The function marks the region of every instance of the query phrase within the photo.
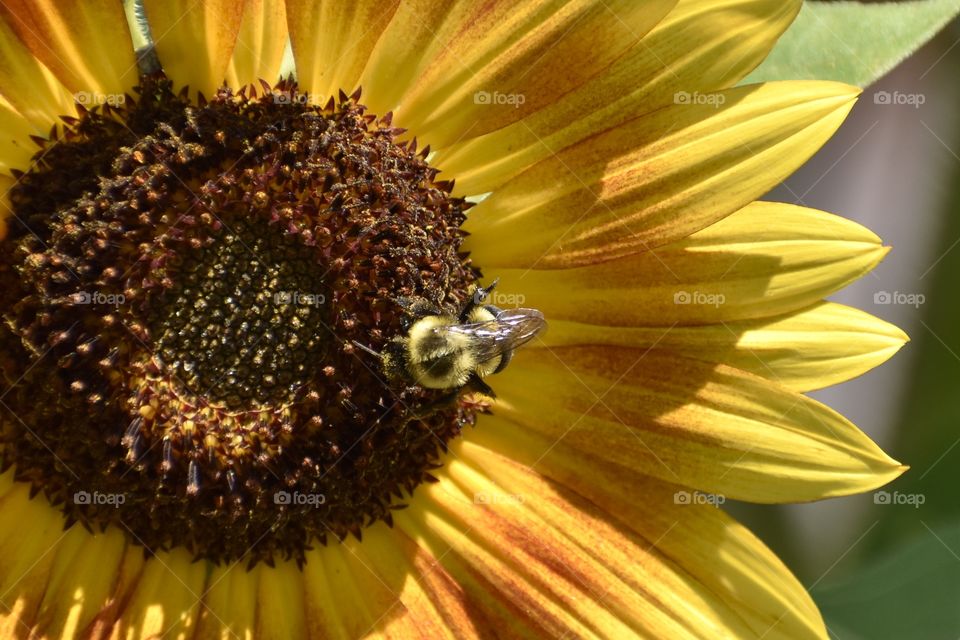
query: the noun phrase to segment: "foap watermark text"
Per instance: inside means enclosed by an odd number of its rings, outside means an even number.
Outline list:
[[[474,103],[478,105],[493,105],[498,106],[509,105],[518,108],[526,102],[526,98],[524,94],[520,93],[504,93],[497,91],[492,92],[480,90],[475,92],[473,98]]]
[[[726,502],[725,496],[718,494],[703,493],[698,491],[691,492],[684,490],[680,490],[674,493],[674,503],[678,505],[703,505],[720,506]]]
[[[481,492],[474,493],[474,503],[486,505],[516,505],[523,504],[525,500],[523,495],[517,494]]]
[[[320,506],[326,503],[325,495],[320,493],[302,493],[298,491],[291,492],[285,491],[279,491],[274,493],[274,503],[278,505],[301,506],[311,506],[315,508]]]
[[[74,504],[79,505],[110,506],[118,508],[126,502],[126,496],[122,493],[105,493],[97,491],[90,492],[83,490],[74,493],[73,498]]]
[[[873,494],[873,500],[876,505],[906,505],[918,508],[925,503],[926,499],[925,494],[919,493],[902,493],[898,491],[889,492],[885,491],[878,491]]]
[[[725,295],[717,293],[709,293],[697,291],[678,291],[674,293],[673,300],[674,304],[683,305],[705,305],[719,307],[725,303]]]
[[[318,293],[310,293],[295,291],[281,291],[274,294],[274,304],[281,305],[310,306],[320,306],[326,303],[326,298],[324,294]]]
[[[125,295],[117,293],[106,293],[98,291],[82,291],[71,294],[71,301],[75,304],[120,305],[125,303]]]
[[[897,91],[890,92],[881,90],[874,93],[874,103],[878,105],[890,105],[899,106],[904,105],[918,108],[926,102],[926,98],[924,94],[918,93],[904,93]]]
[[[726,95],[715,93],[705,93],[695,92],[679,91],[674,94],[674,103],[678,105],[703,105],[718,108],[726,103]]]
[[[124,94],[108,94],[95,92],[79,91],[73,94],[74,101],[79,105],[86,107],[92,107],[106,105],[113,107],[119,106],[125,103],[126,97]]]
[[[917,308],[925,303],[925,295],[918,293],[909,293],[897,291],[890,292],[888,291],[879,291],[874,294],[874,304],[883,305],[907,305]]]

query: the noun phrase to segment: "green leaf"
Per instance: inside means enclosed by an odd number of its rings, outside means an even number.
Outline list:
[[[929,526],[922,528],[914,540],[889,550],[882,556],[841,581],[815,588],[812,593],[824,616],[827,625],[839,638],[848,639],[868,638],[872,640],[910,638],[957,638],[960,633],[960,526],[954,524],[949,526]]]
[[[930,39],[960,11],[960,0],[917,0],[871,4],[856,2],[825,2],[806,0],[795,21],[781,38],[768,57],[743,83],[788,79],[812,79],[835,80],[865,87],[884,74]]]

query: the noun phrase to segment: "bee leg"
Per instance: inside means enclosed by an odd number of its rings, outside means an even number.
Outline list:
[[[455,403],[459,397],[461,392],[461,387],[443,395],[431,402],[421,407],[408,411],[409,419],[417,420],[426,418],[432,415],[442,408],[449,406]]]
[[[369,354],[379,359],[383,359],[381,355],[369,347],[355,340],[351,340],[352,344],[356,347]]]
[[[490,285],[485,288],[477,286],[472,295],[464,306],[459,315],[459,320],[462,324],[466,322],[475,307],[480,306],[499,282],[499,278],[496,278]]]
[[[481,377],[474,373],[470,378],[465,386],[466,386],[482,394],[495,399],[496,395],[493,389],[488,384],[483,381]]]

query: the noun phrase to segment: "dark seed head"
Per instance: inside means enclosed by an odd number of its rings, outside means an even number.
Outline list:
[[[414,298],[451,313],[461,305],[477,275],[460,250],[465,202],[452,197],[414,145],[398,144],[389,119],[370,118],[356,96],[332,100],[324,107],[223,90],[205,104],[192,105],[161,76],[143,78],[137,97],[106,114],[94,109],[67,121],[59,140],[47,144],[10,196],[15,214],[0,259],[0,293],[5,322],[0,325],[0,370],[9,385],[2,428],[3,463],[62,508],[67,518],[95,530],[115,524],[153,552],[178,546],[215,561],[303,559],[306,548],[330,534],[339,540],[389,516],[401,497],[429,477],[448,441],[473,420],[474,410],[458,404],[417,419],[439,394],[414,387],[386,387],[377,360],[352,346],[356,342],[378,350],[403,331],[404,300]],[[278,92],[296,92],[296,86],[284,83]]]

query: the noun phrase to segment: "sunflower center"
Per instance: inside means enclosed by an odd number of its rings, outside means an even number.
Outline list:
[[[158,337],[156,355],[193,395],[226,405],[229,409],[252,408],[258,403],[294,401],[297,390],[309,382],[323,366],[330,341],[323,328],[331,323],[322,285],[325,273],[310,247],[298,242],[296,236],[279,234],[265,222],[238,220],[230,231],[225,229],[217,243],[198,256],[189,256],[180,268],[181,274],[161,307],[150,334]]]
[[[439,402],[445,395],[384,374],[381,361],[355,344],[380,351],[410,326],[410,309],[419,305],[453,313],[463,305],[477,276],[460,249],[465,202],[452,196],[414,144],[398,142],[389,117],[368,116],[355,95],[316,105],[288,82],[258,95],[252,87],[192,103],[161,76],[143,78],[137,98],[72,117],[46,142],[10,196],[15,215],[0,260],[0,287],[5,321],[0,329],[0,369],[7,382],[1,417],[3,465],[88,528],[118,526],[151,552],[181,546],[212,561],[301,559],[311,544],[345,537],[389,516],[438,464],[446,443],[474,420],[475,405]]]

